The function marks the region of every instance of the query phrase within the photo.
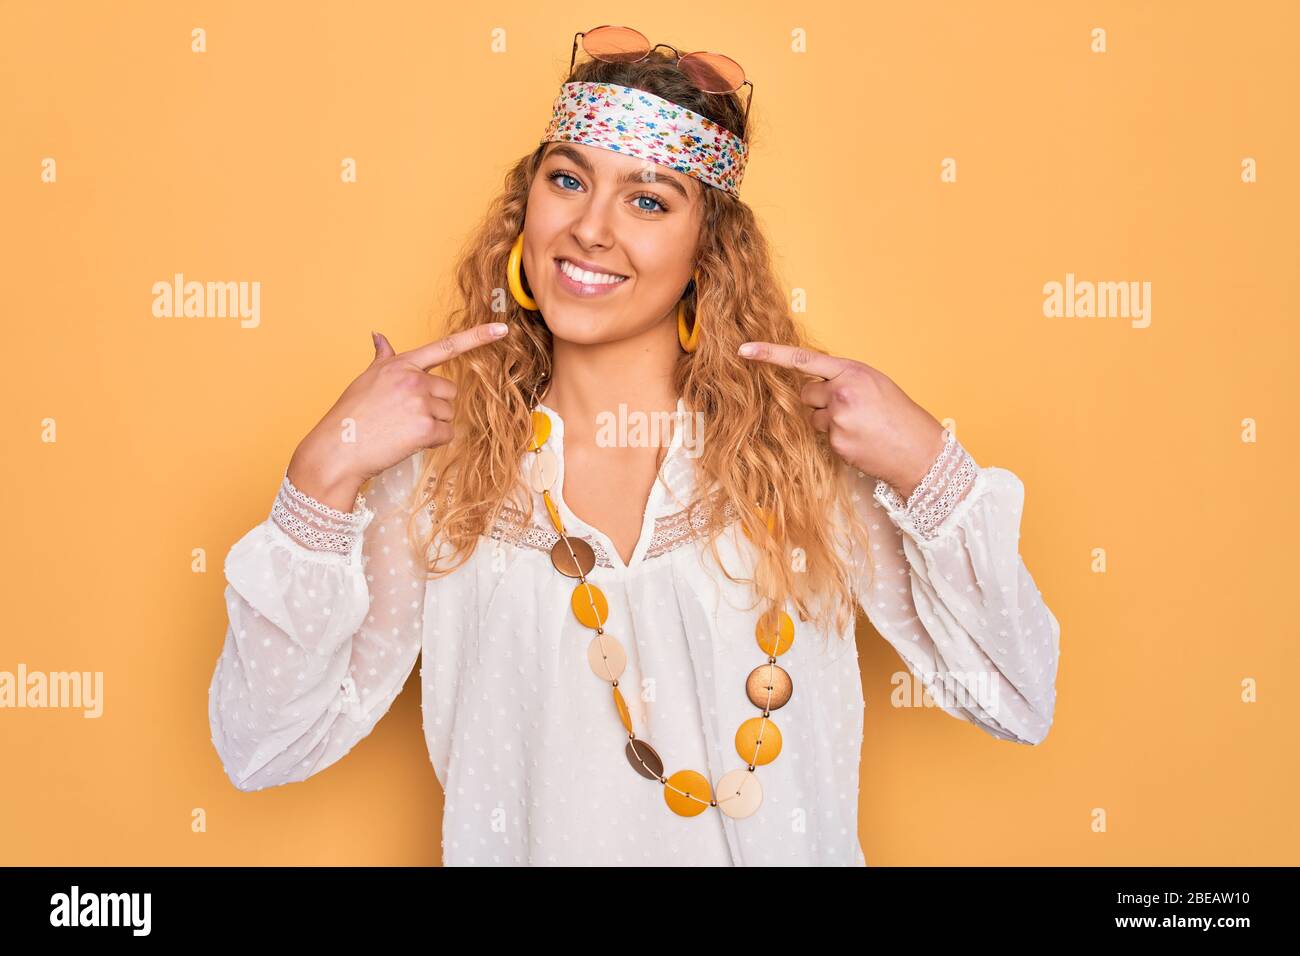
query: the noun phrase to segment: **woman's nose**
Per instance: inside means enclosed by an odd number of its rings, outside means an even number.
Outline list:
[[[576,215],[571,228],[575,237],[586,247],[607,247],[613,244],[614,237],[611,204],[601,199],[592,199],[583,205]]]

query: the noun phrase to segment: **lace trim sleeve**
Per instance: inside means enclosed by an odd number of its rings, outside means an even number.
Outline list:
[[[352,512],[346,513],[327,505],[297,488],[288,477],[286,472],[272,507],[270,517],[278,527],[296,542],[310,550],[348,554],[352,553],[362,542],[364,531],[375,513],[367,506],[364,494],[357,493]]]
[[[875,489],[875,497],[892,511],[900,511],[908,518],[919,535],[927,540],[936,538],[940,526],[956,506],[976,477],[978,468],[970,455],[951,431],[947,431],[943,448],[918,485],[905,501],[892,486],[882,479],[878,480]]]

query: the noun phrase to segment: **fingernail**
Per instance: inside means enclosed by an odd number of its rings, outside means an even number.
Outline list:
[[[750,356],[754,354],[755,350],[755,346],[747,343],[739,346],[739,354],[743,356]]]
[[[508,326],[503,323],[493,323],[490,328],[491,334],[498,336],[503,335],[508,331]]]

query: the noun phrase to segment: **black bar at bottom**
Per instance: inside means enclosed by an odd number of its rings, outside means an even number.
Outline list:
[[[1099,935],[1185,941],[1197,936],[1230,945],[1255,929],[1286,929],[1282,915],[1297,868],[1177,867],[1160,868],[1056,867],[887,868],[722,874],[716,871],[641,869],[593,880],[585,867],[540,878],[516,868],[505,873],[488,868],[192,867],[162,868],[34,867],[0,869],[0,920],[7,942],[32,936],[78,935],[78,942],[155,938],[248,944],[394,943],[393,931],[483,930],[494,943],[512,928],[536,942],[562,931],[569,939],[606,928],[591,916],[602,913],[614,931],[630,914],[654,912],[661,931],[682,918],[700,928],[713,922],[715,933],[701,939],[725,940],[745,927],[806,935],[813,925],[839,933],[858,931],[865,942],[879,931],[904,931],[921,941],[949,938],[1014,946],[1034,940],[1027,933],[1040,927],[1062,942]]]

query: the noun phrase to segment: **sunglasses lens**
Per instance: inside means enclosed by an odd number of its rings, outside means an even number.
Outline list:
[[[735,61],[721,54],[704,52],[689,53],[680,60],[679,68],[701,91],[709,93],[730,93],[740,88],[745,81],[744,71]]]
[[[618,26],[603,26],[584,34],[582,40],[583,48],[592,58],[608,62],[636,62],[647,55],[651,47],[646,37],[634,29]]]

